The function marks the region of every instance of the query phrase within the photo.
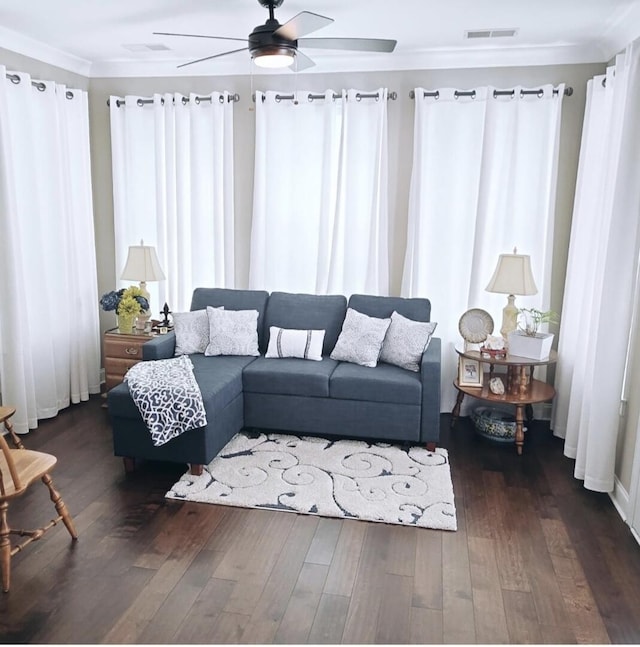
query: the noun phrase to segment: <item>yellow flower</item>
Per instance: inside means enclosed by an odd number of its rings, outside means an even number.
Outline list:
[[[133,295],[128,295],[127,291],[133,288],[128,288],[121,299],[119,304],[117,308],[117,315],[136,315],[140,313],[142,309],[138,301],[134,297]]]
[[[132,298],[143,296],[143,294],[141,290],[138,286],[130,286],[124,290],[122,297],[123,298],[131,297]]]

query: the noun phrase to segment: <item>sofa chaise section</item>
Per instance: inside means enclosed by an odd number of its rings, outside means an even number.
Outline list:
[[[244,407],[242,383],[242,370],[256,358],[252,357],[227,356],[207,357],[201,354],[190,355],[194,366],[194,375],[202,393],[207,419],[207,425],[184,433],[163,445],[154,446],[148,429],[131,397],[126,383],[122,383],[110,390],[107,396],[113,434],[114,454],[123,458],[127,472],[133,469],[135,459],[160,460],[190,464],[192,473],[197,474],[202,473],[202,467],[210,462],[224,446],[244,425]],[[268,293],[261,291],[197,288],[193,294],[191,310],[222,306],[230,310],[258,310],[258,327],[264,315]],[[143,360],[167,359],[175,355],[175,332],[153,338],[143,346]]]

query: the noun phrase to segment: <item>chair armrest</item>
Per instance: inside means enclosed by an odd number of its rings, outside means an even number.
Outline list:
[[[143,353],[143,360],[151,360],[166,359],[174,357],[175,349],[175,332],[172,331],[166,334],[158,336],[145,343],[142,347]]]
[[[422,357],[421,365],[422,401],[421,442],[438,442],[440,433],[440,404],[441,382],[441,339],[432,337],[429,344]]]

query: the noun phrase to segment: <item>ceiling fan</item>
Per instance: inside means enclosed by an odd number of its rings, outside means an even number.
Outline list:
[[[258,0],[259,4],[269,10],[269,17],[265,24],[255,27],[246,39],[204,35],[163,32],[154,32],[155,35],[190,37],[244,42],[248,46],[183,63],[177,67],[182,67],[243,51],[249,51],[254,62],[260,67],[273,68],[291,67],[297,71],[304,70],[316,64],[298,48],[336,49],[387,53],[394,51],[397,40],[362,38],[302,38],[332,23],[333,19],[306,11],[301,12],[282,25],[274,18],[274,9],[282,6],[283,0]]]

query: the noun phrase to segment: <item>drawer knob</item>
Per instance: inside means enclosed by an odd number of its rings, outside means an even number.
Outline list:
[[[138,355],[139,349],[135,347],[129,347],[125,349],[125,351],[127,355]]]

